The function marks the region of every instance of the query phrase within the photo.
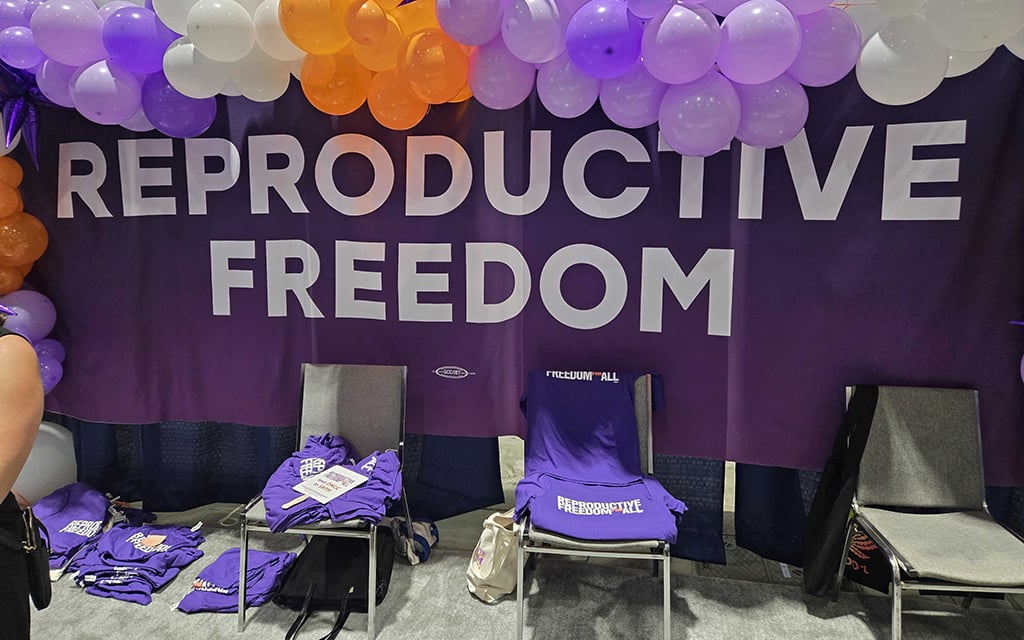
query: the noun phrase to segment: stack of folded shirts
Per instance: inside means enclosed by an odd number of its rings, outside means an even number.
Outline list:
[[[326,506],[332,521],[339,522],[358,518],[375,523],[379,523],[392,502],[401,497],[402,483],[399,458],[394,450],[389,450],[382,453],[378,451],[347,468],[368,477],[366,482],[331,500]]]
[[[51,549],[50,562],[51,569],[63,569],[82,548],[100,538],[110,505],[110,500],[98,491],[84,483],[73,483],[60,488],[37,502],[32,508],[36,517],[48,530],[48,541]]]
[[[199,532],[182,526],[149,524],[136,527],[119,523],[105,533],[95,545],[84,552],[71,563],[75,581],[90,594],[143,604],[150,603],[152,592],[170,582],[186,566],[204,554],[198,547],[205,539]]]
[[[284,505],[291,503],[301,495],[293,489],[295,485],[331,467],[348,463],[352,455],[351,445],[343,438],[330,433],[319,436],[310,436],[302,449],[286,459],[270,477],[262,493],[268,525],[272,531],[279,532],[293,526],[318,522],[328,516],[327,507],[311,498],[284,509]]]
[[[206,612],[217,612],[228,613],[237,612],[239,584],[239,548],[235,547],[225,551],[212,563],[200,571],[189,592],[177,605],[178,609],[187,613]],[[246,573],[246,606],[259,606],[270,600],[280,586],[296,554],[287,552],[270,552],[249,550],[247,554]]]

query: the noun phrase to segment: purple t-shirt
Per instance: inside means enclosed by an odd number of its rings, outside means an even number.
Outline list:
[[[212,563],[201,570],[192,585],[191,589],[177,605],[178,609],[187,613],[208,612],[237,613],[239,584],[239,548],[235,547],[225,551]],[[260,606],[270,599],[279,587],[283,577],[296,557],[296,553],[248,550],[246,568],[246,606]]]
[[[84,483],[73,483],[60,488],[38,501],[33,507],[34,514],[46,528],[51,549],[50,568],[62,568],[84,546],[98,539],[102,534],[104,524],[108,515],[109,499],[95,489]]]
[[[328,512],[333,522],[338,522],[359,518],[376,523],[380,522],[390,504],[401,496],[402,480],[399,459],[395,450],[388,450],[384,452],[377,451],[352,465],[348,466],[351,470],[367,476],[367,481],[327,503]]]
[[[326,506],[310,498],[286,509],[282,507],[301,495],[293,489],[295,485],[333,466],[347,464],[354,454],[350,444],[344,438],[331,434],[326,434],[319,436],[310,436],[302,450],[294,453],[280,465],[268,480],[262,494],[266,511],[267,524],[273,532],[279,532],[293,526],[314,523],[326,518],[328,514]]]

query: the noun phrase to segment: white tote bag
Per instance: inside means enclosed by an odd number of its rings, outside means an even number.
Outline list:
[[[491,514],[483,523],[483,530],[469,563],[467,574],[468,590],[484,602],[492,603],[515,590],[517,579],[516,570],[517,538],[520,525],[513,522],[513,509],[502,513]]]

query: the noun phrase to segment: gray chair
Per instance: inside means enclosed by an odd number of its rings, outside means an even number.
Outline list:
[[[296,445],[297,450],[303,446],[308,436],[331,432],[345,437],[361,456],[378,450],[396,449],[401,460],[403,453],[407,366],[393,366],[318,364],[304,363],[302,367],[300,413]],[[269,532],[263,500],[258,495],[244,507],[240,519],[240,546],[238,632],[245,629],[246,557],[249,532]],[[358,519],[337,523],[328,519],[312,524],[292,527],[283,532],[293,534],[365,538],[371,550],[377,547],[377,525]],[[375,597],[368,597],[367,638],[375,639]],[[368,594],[376,593],[376,553],[369,553]],[[411,523],[407,498],[403,487],[402,500],[406,522]]]
[[[885,554],[891,568],[892,640],[901,640],[902,591],[910,589],[971,594],[975,592],[1024,593],[1024,539],[993,520],[986,505],[976,390],[903,387],[879,387],[878,400],[859,470],[851,517],[844,549],[848,549],[855,529],[865,531]],[[837,591],[843,576],[846,559],[845,553],[837,577]],[[966,595],[963,606],[968,608],[972,596]]]
[[[522,640],[524,631],[525,582],[524,576],[529,554],[540,554],[629,559],[653,559],[655,577],[661,567],[663,587],[663,627],[665,640],[671,639],[670,572],[670,543],[662,540],[631,540],[597,541],[575,538],[535,527],[527,514],[520,523],[517,556],[517,609],[516,626],[517,640]],[[634,396],[641,471],[645,474],[651,474],[653,470],[651,375],[644,375],[635,382]]]

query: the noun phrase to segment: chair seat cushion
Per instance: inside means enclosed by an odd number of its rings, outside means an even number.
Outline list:
[[[368,528],[368,524],[365,520],[359,519],[348,520],[340,522],[334,522],[328,518],[314,523],[305,524],[289,528],[285,531],[294,532],[305,530],[340,529],[364,529]],[[245,513],[245,518],[250,525],[267,526],[266,517],[266,510],[264,501],[260,498],[249,511]]]
[[[962,511],[933,514],[905,513],[876,508],[861,508],[862,515],[891,545],[896,552],[909,566],[907,573],[913,578],[930,579],[976,586],[1014,587],[1024,586],[1024,543],[983,511]]]
[[[657,540],[615,540],[603,541],[585,540],[562,535],[531,526],[527,534],[530,541],[534,545],[544,544],[561,548],[585,551],[630,552],[650,552],[659,548],[664,542]]]

